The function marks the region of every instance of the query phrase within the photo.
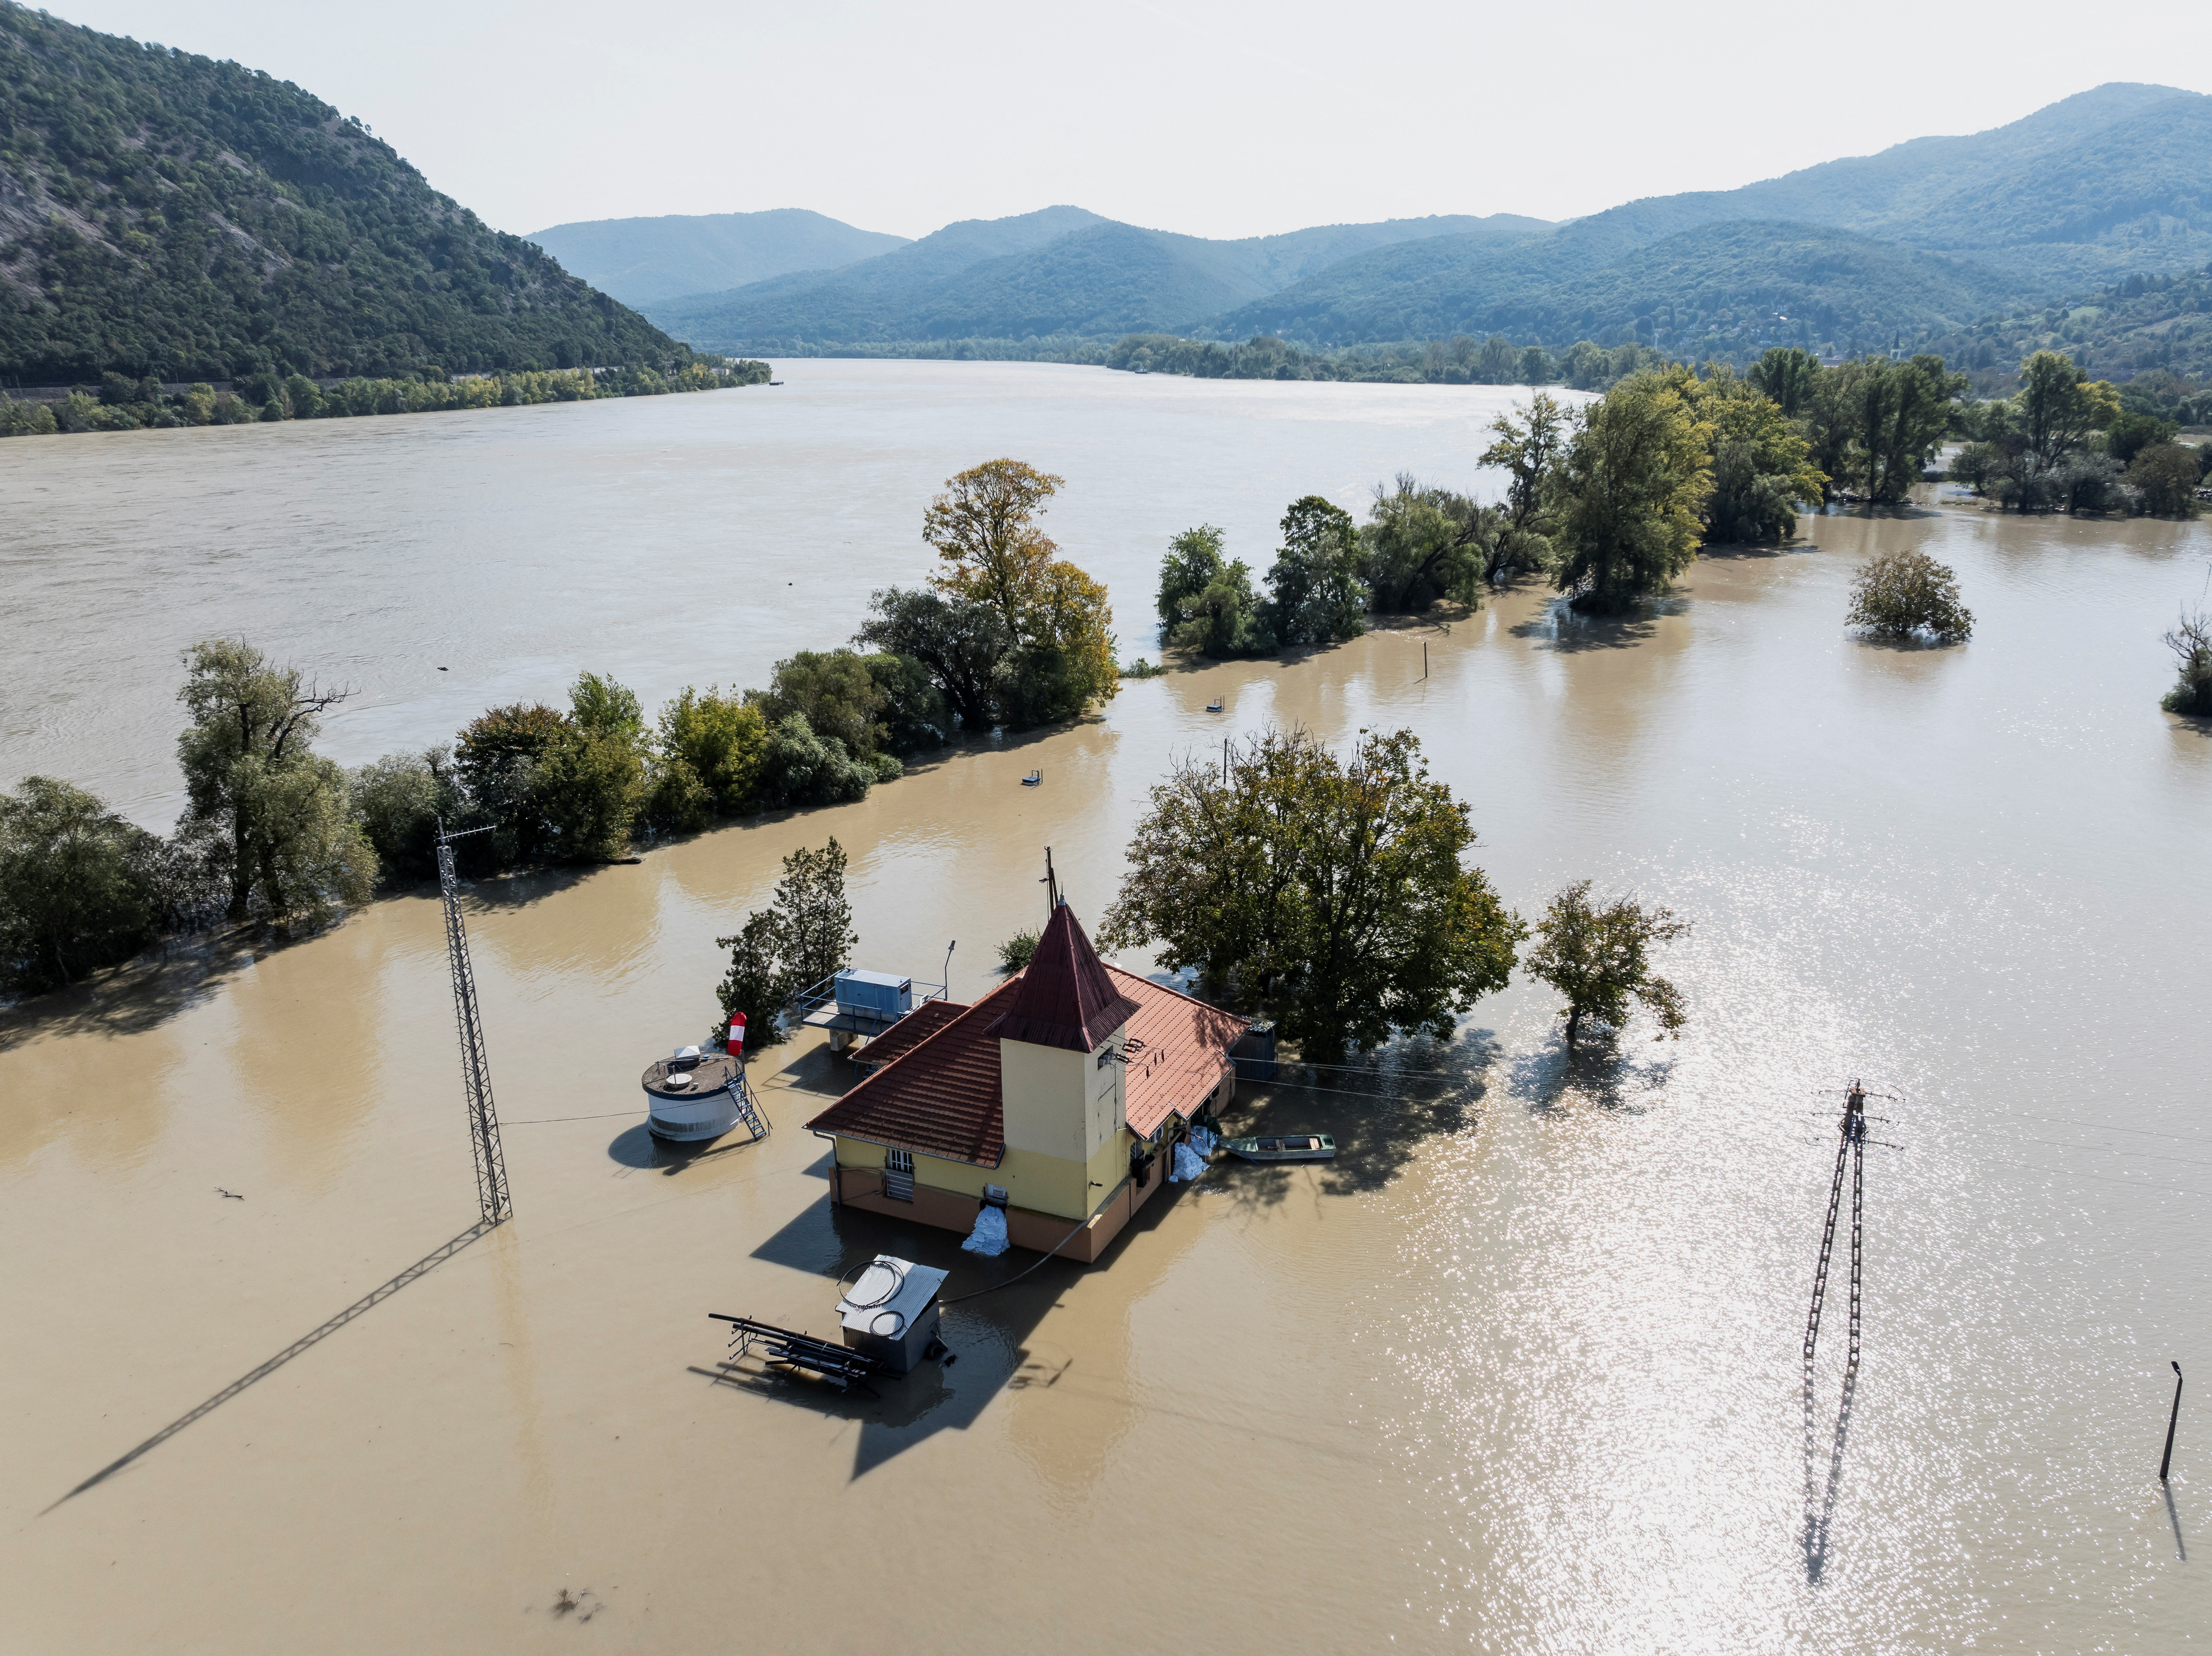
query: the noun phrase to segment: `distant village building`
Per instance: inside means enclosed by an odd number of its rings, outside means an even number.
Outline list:
[[[1010,1240],[1081,1261],[1095,1260],[1166,1178],[1174,1143],[1200,1111],[1226,1106],[1235,1089],[1231,1049],[1246,1033],[1246,1021],[1103,961],[1064,902],[1054,909],[1028,967],[971,1005],[927,1002],[861,1050],[859,1061],[872,1072],[808,1125],[834,1138],[832,1200],[967,1234],[987,1199],[1006,1207]]]

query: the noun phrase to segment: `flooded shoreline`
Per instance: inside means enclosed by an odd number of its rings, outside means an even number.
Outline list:
[[[228,1389],[457,1237],[474,1203],[437,913],[424,894],[380,901],[323,937],[220,960],[154,1004],[108,1016],[78,991],[0,1016],[0,1223],[14,1440],[4,1507],[25,1644],[81,1650],[573,1645],[651,1652],[730,1638],[859,1649],[884,1635],[842,1609],[857,1580],[915,1583],[890,1617],[907,1644],[968,1649],[1047,1625],[1078,1650],[1140,1638],[1129,1600],[1166,1592],[1180,1634],[1219,1646],[1741,1652],[2172,1647],[2212,1610],[2175,1551],[2209,1521],[2185,1400],[2171,1516],[2154,1477],[2172,1358],[2203,1369],[2209,1142],[2191,1101],[2208,1055],[2193,960],[2211,913],[2212,736],[2156,708],[2169,675],[2157,638],[2212,555],[2203,525],[2075,523],[1922,509],[1889,519],[1820,518],[1786,551],[1709,556],[1650,615],[1594,626],[1524,590],[1451,627],[1381,634],[1293,663],[1221,663],[1131,684],[1097,720],[925,767],[861,801],[654,847],[640,865],[487,882],[469,913],[516,1213],[235,1392]],[[981,992],[996,942],[1036,919],[1043,845],[1086,921],[1109,902],[1146,791],[1176,755],[1269,723],[1413,727],[1481,833],[1475,858],[1524,915],[1571,877],[1667,902],[1698,925],[1666,962],[1692,1009],[1680,1044],[1635,1025],[1610,1056],[1565,1061],[1547,997],[1522,983],[1474,1008],[1454,1041],[1394,1048],[1335,1092],[1282,1087],[1239,1101],[1254,1121],[1336,1135],[1329,1167],[1224,1169],[1155,1198],[1098,1268],[1054,1265],[945,1319],[959,1363],[874,1403],[720,1378],[720,1310],[823,1330],[840,1268],[880,1247],[989,1279],[948,1237],[829,1207],[811,1117],[851,1076],[810,1039],[757,1062],[773,1137],[679,1157],[645,1142],[635,1072],[711,1018],[716,937],[766,895],[783,853],[835,834],[850,852],[860,964],[933,978],[951,940],[955,996]],[[1834,1091],[1855,1073],[1902,1099],[1869,1156],[1865,1351],[1818,1581],[1809,1580],[1799,1346],[1833,1146]],[[1954,564],[1978,627],[1961,650],[1884,650],[1842,632],[1850,573],[1871,552],[1905,544]],[[1010,379],[963,443],[1012,430],[1029,392]],[[1823,1362],[1820,1455],[1828,1454],[1838,1370]],[[181,1420],[189,1422],[76,1495],[69,1492]],[[1253,1584],[1277,1560],[1328,1561]]]

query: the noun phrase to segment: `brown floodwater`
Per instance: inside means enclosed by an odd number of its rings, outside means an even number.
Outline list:
[[[405,895],[291,946],[216,943],[0,1015],[0,1295],[7,1648],[103,1651],[1122,1647],[1777,1652],[2172,1650],[2212,1626],[2203,1379],[2185,1403],[2171,1490],[2155,1479],[2172,1372],[2210,1373],[2204,953],[2212,916],[2212,732],[2162,714],[2163,630],[2203,585],[2212,537],[2201,525],[2024,521],[1927,505],[1888,519],[1820,518],[1786,551],[1711,556],[1647,616],[1593,625],[1523,590],[1451,625],[1394,629],[1300,659],[1206,666],[1136,683],[1083,726],[954,753],[852,804],[653,847],[639,865],[483,883],[469,913],[517,1218],[436,1259],[475,1216],[437,903]],[[750,682],[916,568],[914,516],[951,459],[1019,452],[1069,476],[1062,539],[1113,582],[1131,655],[1160,541],[1209,517],[1256,563],[1281,500],[1315,487],[1344,500],[1399,467],[1461,479],[1496,391],[1212,384],[989,365],[794,364],[788,404],[709,397],[313,427],[0,443],[8,773],[58,770],[164,820],[175,646],[212,622],[249,628],[368,692],[331,729],[343,758],[437,740],[493,695],[555,695],[580,665],[609,665],[655,698],[689,679]],[[1254,1119],[1336,1134],[1333,1165],[1218,1170],[1158,1198],[1097,1268],[1058,1263],[945,1315],[958,1361],[861,1398],[724,1374],[722,1310],[826,1331],[839,1270],[879,1248],[950,1265],[957,1293],[1030,1261],[975,1262],[947,1235],[826,1207],[822,1146],[802,1126],[846,1072],[810,1039],[756,1060],[775,1134],[684,1156],[646,1143],[638,1068],[706,1028],[725,935],[801,844],[848,846],[861,964],[934,978],[951,941],[955,993],[981,991],[997,941],[1038,918],[1043,846],[1086,921],[1109,902],[1146,790],[1175,758],[1268,723],[1413,728],[1480,827],[1479,860],[1524,914],[1577,877],[1671,905],[1696,927],[1666,958],[1692,1013],[1679,1044],[1634,1023],[1613,1053],[1562,1059],[1550,997],[1518,981],[1436,1042],[1243,1100]],[[1840,1291],[1832,1296],[1808,1436],[1799,1356],[1844,1081],[1883,1092],[1867,1165],[1863,1362],[1839,1454]],[[1850,574],[1875,549],[1905,545],[1955,565],[1978,636],[1952,651],[1879,648],[1843,631]],[[416,673],[398,640],[448,604]],[[818,610],[749,592],[782,568]]]

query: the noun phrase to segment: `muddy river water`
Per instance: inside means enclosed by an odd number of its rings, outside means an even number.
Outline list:
[[[1396,629],[1297,660],[1207,666],[1133,684],[1082,727],[952,754],[848,807],[738,826],[648,851],[641,864],[482,885],[469,913],[517,1218],[448,1250],[475,1216],[437,903],[403,895],[291,947],[204,949],[0,1016],[1,1648],[70,1652],[1127,1648],[1735,1652],[2175,1650],[2212,1629],[2212,1404],[2185,1398],[2172,1484],[2155,1479],[2173,1361],[2212,1380],[2212,1127],[2204,1111],[2212,734],[2162,714],[2163,630],[2204,583],[2212,537],[2201,525],[2019,521],[1926,504],[1896,518],[1820,518],[1787,550],[1709,557],[1651,614],[1593,627],[1524,590],[1450,626]],[[949,470],[1010,452],[1068,477],[1052,522],[1070,555],[1109,580],[1133,655],[1164,537],[1210,519],[1259,567],[1284,500],[1316,490],[1349,504],[1398,469],[1463,482],[1501,391],[1212,384],[1022,366],[793,363],[782,389],[479,415],[0,443],[2,771],[68,774],[157,827],[174,815],[175,650],[205,632],[240,629],[360,690],[324,744],[347,761],[444,739],[472,712],[602,668],[657,701],[687,682],[761,682],[775,656],[842,638],[875,585],[924,573],[919,510]],[[810,1116],[848,1073],[810,1040],[757,1062],[774,1135],[684,1157],[653,1150],[637,1124],[639,1068],[708,1024],[720,935],[766,895],[783,853],[834,834],[851,851],[860,963],[933,979],[951,940],[954,993],[980,992],[998,940],[1037,919],[1043,846],[1086,921],[1109,901],[1145,792],[1176,755],[1294,719],[1330,738],[1407,725],[1475,815],[1483,865],[1524,913],[1577,877],[1671,905],[1696,927],[1667,959],[1692,1013],[1679,1044],[1635,1024],[1611,1058],[1562,1061],[1549,997],[1521,983],[1474,1009],[1455,1040],[1240,1101],[1255,1119],[1335,1133],[1334,1165],[1220,1171],[1153,1203],[1098,1268],[1055,1264],[945,1317],[959,1361],[862,1398],[723,1375],[720,1310],[826,1331],[838,1271],[879,1248],[951,1265],[956,1293],[1029,1262],[973,1262],[946,1235],[829,1208]],[[1863,1360],[1840,1454],[1832,1334],[1808,1433],[1799,1357],[1843,1082],[1887,1093],[1867,1157]],[[1922,547],[1956,567],[1978,635],[1948,652],[1870,647],[1840,625],[1853,569],[1893,546]]]

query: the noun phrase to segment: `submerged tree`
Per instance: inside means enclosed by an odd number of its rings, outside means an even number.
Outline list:
[[[2163,639],[2176,658],[2179,680],[2160,703],[2167,712],[2193,717],[2212,716],[2212,610],[2183,610],[2176,628]]]
[[[1517,574],[1547,569],[1553,555],[1549,533],[1559,470],[1573,426],[1567,409],[1547,392],[1537,391],[1522,417],[1503,413],[1490,426],[1494,440],[1479,458],[1482,466],[1504,468],[1509,478],[1500,522],[1486,562],[1485,578],[1496,585]]]
[[[365,901],[376,878],[376,857],[349,805],[344,773],[332,761],[312,752],[320,715],[347,695],[307,682],[297,668],[274,666],[261,651],[239,640],[213,640],[185,651],[186,680],[178,695],[191,718],[178,744],[188,802],[180,832],[201,846],[229,884],[228,919],[320,919],[333,905]]]
[[[1572,594],[1576,607],[1604,613],[1623,610],[1640,597],[1659,593],[1694,560],[1703,532],[1700,513],[1712,488],[1711,428],[1699,420],[1680,387],[1662,373],[1638,373],[1583,409],[1561,470],[1555,580],[1559,591]]]
[[[1100,934],[1109,949],[1152,946],[1165,967],[1199,966],[1217,986],[1280,1005],[1285,1034],[1310,1058],[1324,1061],[1387,1039],[1394,1030],[1424,1030],[1449,1038],[1456,1013],[1506,983],[1523,929],[1479,870],[1462,868],[1460,858],[1475,841],[1466,806],[1428,775],[1412,733],[1363,733],[1349,755],[1339,758],[1302,731],[1267,731],[1232,756],[1226,779],[1214,764],[1184,763],[1152,792],[1152,805],[1129,847],[1130,867]]]
[[[1960,601],[1954,571],[1917,550],[1881,554],[1864,566],[1854,579],[1852,597],[1845,624],[1884,637],[1900,640],[1923,630],[1941,644],[1961,643],[1972,635],[1974,617]]]
[[[1274,634],[1280,643],[1318,645],[1360,636],[1370,595],[1361,578],[1362,550],[1358,531],[1350,514],[1321,496],[1304,496],[1290,504],[1280,523],[1283,543],[1265,578]]]
[[[1191,649],[1215,658],[1272,654],[1278,646],[1270,611],[1254,590],[1249,567],[1242,560],[1224,561],[1222,555],[1223,534],[1217,527],[1205,524],[1176,537],[1164,561],[1158,601],[1168,645]]]
[[[1365,556],[1362,573],[1376,610],[1419,615],[1441,599],[1451,599],[1479,609],[1489,567],[1489,550],[1501,521],[1498,510],[1455,492],[1419,482],[1409,474],[1400,474],[1391,488],[1377,485],[1369,523],[1359,531]]]
[[[1590,901],[1591,881],[1573,883],[1555,895],[1536,930],[1536,943],[1525,957],[1524,968],[1565,996],[1565,1043],[1571,1052],[1585,1020],[1617,1030],[1626,1023],[1632,999],[1654,1014],[1664,1034],[1677,1036],[1687,1016],[1675,986],[1650,970],[1649,955],[1652,945],[1674,941],[1686,934],[1691,926],[1662,907],[1647,910],[1634,899],[1622,899],[1600,908]]]
[[[0,793],[0,985],[35,992],[73,981],[91,968],[125,961],[153,940],[168,903],[163,888],[167,858],[161,840],[111,812],[94,796],[64,780],[35,776],[26,779],[15,793]]]
[[[1105,587],[1059,554],[1036,520],[1064,480],[1012,459],[998,459],[957,474],[925,513],[923,535],[946,565],[932,583],[946,598],[988,609],[1003,628],[1006,646],[994,664],[993,687],[997,720],[1022,726],[1077,717],[1093,702],[1111,699],[1120,686]],[[915,649],[899,651],[928,662],[929,655]]]
[[[717,947],[731,949],[730,962],[717,991],[723,1017],[709,1036],[711,1045],[725,1040],[733,1013],[746,1013],[748,1044],[766,1046],[786,1038],[776,1019],[792,997],[817,985],[848,966],[857,941],[845,889],[848,856],[834,837],[821,850],[798,849],[782,859],[784,873],[768,909],[750,913],[736,934],[717,939]]]
[[[1668,373],[1711,433],[1713,488],[1702,510],[1708,541],[1741,544],[1772,543],[1795,533],[1796,505],[1823,500],[1828,478],[1810,462],[1808,444],[1774,400],[1723,364],[1701,382],[1685,367]]]

